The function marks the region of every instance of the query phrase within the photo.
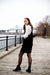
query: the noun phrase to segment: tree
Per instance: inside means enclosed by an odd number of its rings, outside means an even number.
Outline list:
[[[44,35],[42,36],[50,35],[50,16],[45,16],[47,17],[43,18],[43,22],[39,22],[39,25],[37,27],[37,34]]]

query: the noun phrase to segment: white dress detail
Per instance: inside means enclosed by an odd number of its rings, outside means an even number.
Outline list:
[[[26,31],[24,35],[21,37],[24,37],[24,39],[28,37],[29,34],[30,36],[31,30],[31,26],[30,25],[26,25]]]

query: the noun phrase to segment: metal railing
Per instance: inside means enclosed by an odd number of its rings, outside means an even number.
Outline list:
[[[8,47],[15,46],[18,44],[19,44],[23,43],[23,39],[20,35],[20,37],[14,36],[7,36],[3,37],[0,37],[0,51],[4,50],[8,51]]]

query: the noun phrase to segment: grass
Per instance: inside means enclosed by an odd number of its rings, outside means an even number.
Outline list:
[[[50,36],[46,36],[46,38],[50,39]]]

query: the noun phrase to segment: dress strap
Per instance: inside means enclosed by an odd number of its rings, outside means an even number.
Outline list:
[[[33,29],[31,29],[32,34],[33,33]]]

